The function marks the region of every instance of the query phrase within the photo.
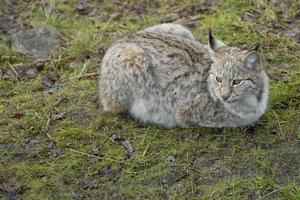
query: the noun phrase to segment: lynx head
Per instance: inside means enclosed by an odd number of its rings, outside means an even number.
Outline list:
[[[260,105],[263,113],[266,107],[268,92],[268,79],[262,68],[261,57],[257,50],[258,46],[255,47],[250,50],[244,50],[234,47],[229,47],[219,40],[215,39],[209,30],[209,44],[208,44],[210,53],[213,63],[208,80],[210,92],[214,100],[218,100],[225,104],[226,108],[239,109],[237,106],[247,106],[247,110],[250,111],[249,108],[253,108],[255,113]]]

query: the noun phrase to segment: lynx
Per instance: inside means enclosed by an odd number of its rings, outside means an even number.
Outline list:
[[[103,58],[99,80],[99,86],[100,102],[105,112],[119,113],[128,112],[135,118],[144,123],[151,123],[171,128],[178,126],[184,127],[196,125],[206,127],[234,127],[249,126],[259,120],[266,110],[268,99],[268,78],[262,67],[261,57],[257,50],[242,50],[236,47],[230,47],[214,37],[210,30],[208,36],[208,46],[196,41],[189,30],[180,25],[174,24],[161,24],[139,31],[116,42],[110,47]]]

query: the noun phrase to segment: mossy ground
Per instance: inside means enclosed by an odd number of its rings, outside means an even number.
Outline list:
[[[284,13],[277,12],[277,7],[264,0],[248,1],[225,0],[216,10],[196,10],[202,4],[197,1],[165,1],[161,0],[143,1],[116,1],[90,2],[90,6],[99,8],[95,15],[81,14],[85,10],[76,9],[77,1],[52,1],[17,1],[20,23],[26,22],[29,27],[36,27],[47,24],[56,27],[63,37],[65,47],[53,55],[42,71],[33,79],[25,81],[0,80],[0,87],[9,92],[0,98],[0,199],[233,199],[300,199],[300,56],[299,45],[291,38],[283,36],[278,30],[264,31],[270,25],[287,21],[299,24],[299,2],[294,0]],[[97,72],[101,59],[93,59],[74,68],[69,67],[72,62],[89,51],[96,52],[100,48],[106,49],[113,41],[127,34],[164,21],[171,13],[201,14],[192,31],[197,39],[206,44],[208,26],[213,29],[216,36],[230,45],[238,46],[260,42],[265,59],[265,68],[270,77],[270,106],[264,117],[254,129],[211,129],[195,127],[187,128],[164,129],[153,125],[142,125],[127,115],[101,114],[97,108],[97,81],[95,76],[84,76],[79,79],[75,76]],[[1,41],[0,46],[0,70],[14,64],[30,62],[24,56],[12,52],[8,43]],[[65,84],[50,94],[44,91],[43,78],[48,71],[56,71]],[[51,122],[47,131],[43,131],[48,118],[54,114],[65,112],[65,118]],[[135,150],[132,154],[128,152],[121,140],[128,140]],[[248,13],[254,13],[254,17],[247,21],[244,16]],[[123,137],[112,140],[112,136]]]

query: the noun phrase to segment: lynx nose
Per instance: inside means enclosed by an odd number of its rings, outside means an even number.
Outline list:
[[[226,100],[230,97],[231,93],[230,89],[225,87],[224,87],[222,88],[221,89],[220,94],[223,100]]]
[[[221,95],[221,96],[223,100],[227,100],[230,96],[230,95],[225,94],[227,95]]]

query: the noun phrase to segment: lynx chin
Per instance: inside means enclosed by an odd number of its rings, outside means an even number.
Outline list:
[[[105,112],[119,113],[128,112],[134,117],[143,123],[152,123],[166,127],[197,125],[207,127],[233,127],[248,126],[259,120],[266,110],[268,99],[268,78],[262,67],[261,58],[256,48],[249,50],[242,50],[238,48],[228,46],[213,37],[209,30],[208,45],[201,44],[197,41],[189,30],[178,24],[160,24],[135,33],[116,42],[110,47],[103,58],[99,80],[99,98]]]

